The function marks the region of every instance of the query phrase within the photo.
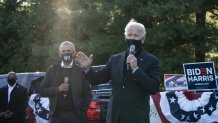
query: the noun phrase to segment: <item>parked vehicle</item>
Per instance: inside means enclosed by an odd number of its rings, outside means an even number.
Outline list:
[[[87,118],[89,121],[89,123],[105,123],[107,112],[108,105],[110,98],[110,97],[112,93],[112,86],[110,82],[107,83],[94,86],[91,87],[92,91],[92,96],[93,94],[92,102],[91,100],[90,106],[87,112]],[[93,67],[96,72],[106,66],[102,65],[99,65],[101,66],[95,66]]]
[[[105,123],[107,111],[108,103],[109,102],[112,91],[111,88],[111,84],[110,82],[108,83],[99,85],[92,87],[92,92],[93,96],[92,100],[90,104],[90,106],[87,112],[87,118],[90,122],[91,123]]]
[[[15,74],[17,75],[17,83],[18,83],[27,88],[29,92],[29,90],[31,85],[31,82],[41,77],[45,76],[45,72],[28,72],[24,73],[19,73]],[[7,76],[9,75],[5,74],[2,74],[4,75],[0,75],[0,88],[7,84]]]
[[[93,97],[89,108],[87,112],[87,118],[89,121],[89,123],[105,123],[107,111],[108,103],[109,102],[112,91],[111,90],[111,83],[109,82],[107,83],[94,86],[91,87]],[[17,82],[27,88],[30,94],[33,92],[32,87],[39,85],[34,83],[38,82],[36,83],[41,82],[41,81],[45,75],[45,72],[27,72],[25,73],[17,73]],[[7,84],[7,74],[2,74],[4,75],[0,75],[0,88]],[[104,66],[100,65],[102,66],[95,66],[94,69],[97,70],[98,70],[104,67]]]

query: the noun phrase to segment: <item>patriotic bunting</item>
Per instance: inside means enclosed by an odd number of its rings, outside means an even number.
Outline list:
[[[194,123],[192,122],[199,123],[213,123],[218,122],[218,96],[217,92],[206,92],[176,91],[171,91],[167,92],[161,92],[153,96],[152,95],[153,100],[161,119],[163,123]]]

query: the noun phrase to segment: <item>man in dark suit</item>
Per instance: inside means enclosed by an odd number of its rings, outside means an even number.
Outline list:
[[[25,120],[26,116],[25,113],[27,105],[27,103],[28,93],[26,88],[16,83],[17,78],[16,73],[12,72],[9,72],[7,82],[8,80],[8,85],[5,86],[0,89],[0,123],[23,123],[27,122]]]
[[[76,51],[75,52],[75,47],[73,43],[69,41],[65,41],[60,44],[59,49],[59,55],[61,59],[59,62],[51,66],[46,73],[45,77],[40,86],[40,95],[43,97],[49,97],[50,105],[50,107],[51,123],[82,123],[86,122],[86,112],[89,106],[91,99],[91,91],[89,82],[85,78],[83,69],[79,66],[77,65],[73,59],[73,57]]]
[[[110,118],[106,121],[109,123],[149,123],[149,113],[150,109],[149,106],[149,102],[150,94],[153,94],[159,91],[159,83],[160,69],[159,62],[156,57],[149,53],[144,50],[142,46],[144,42],[144,38],[146,33],[144,25],[133,20],[132,20],[125,26],[125,38],[127,45],[127,51],[112,56],[108,61],[105,68],[101,70],[96,72],[91,68],[92,58],[92,53],[88,58],[84,53],[80,52],[77,53],[77,61],[83,66],[86,73],[86,77],[87,77],[91,84],[99,84],[102,82],[108,82],[110,79],[112,83],[112,93],[109,112],[110,112],[109,116]]]

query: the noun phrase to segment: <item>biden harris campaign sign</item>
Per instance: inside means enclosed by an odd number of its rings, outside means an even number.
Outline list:
[[[213,62],[199,62],[197,63],[184,63],[183,66],[184,71],[186,78],[187,83],[188,85],[188,89],[191,90],[208,90],[217,89],[216,77],[215,73],[214,64]]]

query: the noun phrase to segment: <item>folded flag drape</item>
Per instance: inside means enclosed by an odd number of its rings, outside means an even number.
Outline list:
[[[217,92],[202,92],[182,91],[170,91],[168,92],[161,92],[157,94],[152,96],[153,101],[157,110],[162,123],[194,123],[192,122],[199,123],[218,123],[218,96]]]
[[[28,102],[29,109],[30,107],[32,112],[33,115],[35,116],[30,116],[36,118],[31,120],[34,121],[34,123],[49,123],[49,100],[48,98],[44,98],[42,97],[38,94],[32,94],[30,97],[30,98]],[[33,123],[31,121],[29,122]]]

